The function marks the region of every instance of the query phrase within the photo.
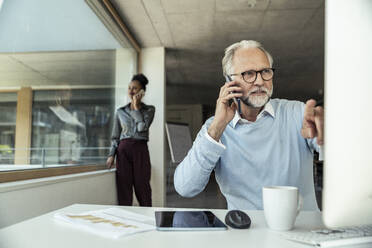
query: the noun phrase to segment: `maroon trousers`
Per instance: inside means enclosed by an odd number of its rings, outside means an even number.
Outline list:
[[[133,198],[133,186],[136,197],[139,202],[140,206],[152,206],[150,181],[151,173],[151,167],[149,153],[147,145],[147,141],[135,139],[125,139],[120,141],[116,158],[116,182],[119,205],[131,206]]]

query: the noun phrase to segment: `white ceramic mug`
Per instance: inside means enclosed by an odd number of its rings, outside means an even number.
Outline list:
[[[267,225],[274,230],[281,231],[285,231],[290,230],[294,227],[295,220],[299,212],[302,207],[302,198],[300,195],[297,187],[283,186],[268,186],[262,188],[263,194],[263,199],[264,213]]]

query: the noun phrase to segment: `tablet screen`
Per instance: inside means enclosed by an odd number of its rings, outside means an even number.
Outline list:
[[[226,225],[220,220],[210,211],[156,211],[155,214],[156,221],[156,225],[158,230],[223,230],[227,229]]]

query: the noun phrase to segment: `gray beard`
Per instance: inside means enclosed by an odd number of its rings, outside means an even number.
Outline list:
[[[272,95],[273,91],[273,88],[269,89],[265,87],[255,87],[248,92],[248,96],[242,100],[247,106],[255,108],[260,108],[264,106],[270,99]],[[266,92],[266,95],[262,96],[254,96],[250,95],[251,93],[256,91],[258,90],[260,89]]]
[[[259,101],[255,100],[257,101],[253,101],[248,97],[244,98],[246,99],[241,99],[247,106],[255,108],[259,108],[264,106],[270,99],[270,96],[266,95],[267,96],[262,97],[261,96],[262,100],[260,99]]]

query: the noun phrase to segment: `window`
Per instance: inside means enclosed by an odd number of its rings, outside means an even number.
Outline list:
[[[0,119],[0,165],[9,165],[14,164],[14,158],[15,136],[16,119],[17,97],[17,93],[13,92],[0,92],[0,114],[1,112]],[[5,166],[1,166],[0,171],[5,168],[6,170]]]
[[[32,112],[32,132],[31,159],[30,164],[36,167],[52,167],[66,165],[80,165],[105,164],[109,150],[111,123],[113,119],[114,111],[114,88],[102,88],[100,89],[38,90],[34,92]]]
[[[120,28],[105,15],[101,15],[102,21],[91,11],[102,7],[86,1],[67,0],[58,2],[45,0],[27,1],[0,1],[0,135],[0,182],[11,181],[7,173],[17,172],[22,173],[43,169],[42,175],[49,176],[53,175],[44,172],[66,167],[76,168],[104,166],[109,149],[112,123],[115,109],[127,102],[125,85],[137,71],[137,52],[120,32]],[[17,180],[31,178],[36,176],[17,176]]]

